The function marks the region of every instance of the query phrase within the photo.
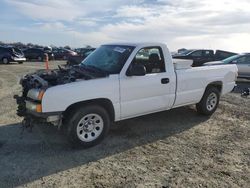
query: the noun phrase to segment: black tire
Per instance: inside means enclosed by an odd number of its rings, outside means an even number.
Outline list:
[[[3,57],[5,58],[2,58],[2,63],[5,64],[9,64],[10,62],[8,58],[7,57]]]
[[[23,64],[23,62],[18,62],[18,64]]]
[[[108,133],[110,125],[110,119],[109,115],[105,109],[100,106],[94,105],[91,105],[83,107],[77,109],[70,113],[69,118],[66,122],[66,127],[65,129],[67,137],[69,141],[72,145],[74,147],[88,148],[96,145],[102,141]],[[100,132],[98,132],[99,136],[97,136],[94,140],[88,141],[82,140],[84,139],[88,139],[84,136],[88,135],[92,140],[91,136],[94,137],[97,135],[93,136],[94,132],[98,130],[96,125],[89,125],[92,126],[92,132],[86,132],[84,129],[86,125],[84,124],[86,123],[89,124],[83,118],[90,115],[90,116],[94,114],[95,114],[100,117],[101,117],[103,124],[102,128],[99,127]],[[82,128],[81,132],[78,130]],[[85,123],[82,122],[83,120]]]
[[[205,92],[200,102],[196,104],[196,108],[198,113],[203,115],[207,115],[209,116],[213,114],[216,110],[218,106],[220,97],[220,93],[217,88],[213,87],[208,87]]]

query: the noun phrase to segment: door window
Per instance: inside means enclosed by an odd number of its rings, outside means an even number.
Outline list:
[[[202,55],[202,51],[200,50],[198,50],[194,52],[190,55],[193,57],[201,57]]]
[[[244,56],[237,59],[237,64],[250,64],[250,56]]]
[[[28,49],[24,52],[29,53],[33,53],[33,49]]]
[[[42,50],[38,49],[34,49],[34,53],[42,53]]]
[[[204,51],[204,56],[209,57],[213,56],[213,51],[207,50]]]
[[[136,64],[140,64],[144,66],[145,66],[146,72],[146,74],[150,74],[155,73],[165,72],[165,64],[162,51],[160,47],[146,47],[148,48],[143,48],[138,51],[135,57],[132,62],[132,65]]]
[[[246,59],[245,64],[248,64],[249,66],[250,62],[250,56],[246,56]]]
[[[8,52],[8,48],[0,48],[0,52],[3,53],[4,53]]]
[[[241,57],[236,60],[236,64],[249,64],[250,63],[249,60],[250,62],[250,57],[246,56],[242,56],[244,57]]]

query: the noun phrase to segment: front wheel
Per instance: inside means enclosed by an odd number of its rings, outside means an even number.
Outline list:
[[[83,107],[74,111],[71,116],[67,124],[67,128],[66,130],[67,136],[69,140],[73,145],[74,146],[80,146],[84,148],[92,147],[92,146],[96,145],[102,141],[107,134],[110,126],[110,120],[109,116],[107,112],[104,108],[94,105],[89,106]]]
[[[3,64],[9,64],[9,59],[5,57],[2,59]]]
[[[205,115],[212,115],[214,113],[218,106],[219,102],[220,94],[217,88],[213,87],[208,87],[210,88],[207,88],[200,102],[196,104],[196,108],[198,113]]]

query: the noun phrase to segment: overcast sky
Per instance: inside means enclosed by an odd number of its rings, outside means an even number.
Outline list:
[[[239,52],[250,52],[250,0],[21,0],[0,0],[0,41],[9,42],[13,42],[20,41],[26,43],[30,42],[44,45],[48,45],[52,44],[61,46],[68,45],[75,47],[81,47],[87,45],[97,46],[103,43],[112,42],[163,42],[167,44],[171,51],[184,47],[187,48],[204,48],[221,49]]]

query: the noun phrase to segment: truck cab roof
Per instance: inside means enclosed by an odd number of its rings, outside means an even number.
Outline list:
[[[148,46],[166,46],[166,44],[157,42],[145,42],[131,43],[122,42],[118,43],[108,43],[103,45],[116,45],[131,46],[138,47],[143,46],[141,47]]]

